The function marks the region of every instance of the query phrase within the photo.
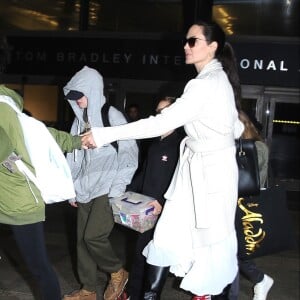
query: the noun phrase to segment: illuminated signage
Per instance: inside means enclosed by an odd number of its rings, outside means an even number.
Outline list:
[[[185,59],[182,45],[179,39],[159,39],[113,38],[57,36],[7,36],[8,43],[11,50],[6,72],[8,74],[36,75],[68,77],[85,65],[96,68],[107,78],[119,78],[170,81],[186,81],[196,75],[194,67],[185,65]],[[299,87],[299,43],[283,42],[236,42],[232,42],[236,53],[239,69],[242,84],[248,84],[289,87]]]

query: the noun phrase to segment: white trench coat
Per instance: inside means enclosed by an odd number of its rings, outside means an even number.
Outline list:
[[[180,158],[170,186],[165,196],[167,200],[160,218],[157,224],[153,240],[147,245],[143,252],[150,264],[161,266],[170,266],[170,270],[174,275],[184,277],[180,287],[197,295],[214,294],[220,294],[226,285],[232,282],[238,271],[237,260],[237,244],[234,223],[234,219],[237,200],[238,172],[235,157],[234,139],[239,137],[243,130],[243,125],[239,120],[235,104],[233,90],[220,63],[215,59],[204,67],[197,77],[188,82],[181,97],[177,99],[175,103],[162,111],[159,115],[121,126],[103,129],[97,128],[91,129],[97,146],[102,145],[116,139],[146,138],[160,135],[172,129],[183,125],[188,137],[183,140],[180,147]]]

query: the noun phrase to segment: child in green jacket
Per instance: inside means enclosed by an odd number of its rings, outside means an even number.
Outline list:
[[[29,183],[27,177],[20,171],[15,163],[15,160],[21,158],[26,167],[35,175],[35,170],[26,147],[22,128],[15,110],[8,104],[0,101],[0,223],[6,224],[10,225],[14,236],[23,257],[29,269],[36,280],[42,299],[49,300],[57,300],[61,299],[60,286],[56,275],[53,270],[48,257],[45,246],[43,227],[43,222],[45,219],[45,204],[40,191],[33,183]],[[69,152],[75,149],[81,149],[81,141],[79,136],[73,136],[68,133],[51,128],[48,129],[63,152]],[[23,100],[21,96],[14,91],[0,84],[0,99],[8,99],[13,100],[14,104],[22,111],[23,107]]]

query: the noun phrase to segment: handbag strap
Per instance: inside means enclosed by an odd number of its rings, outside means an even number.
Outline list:
[[[244,150],[243,149],[243,142],[242,138],[240,138],[237,140],[238,146],[238,155],[240,156],[244,156],[246,154]]]

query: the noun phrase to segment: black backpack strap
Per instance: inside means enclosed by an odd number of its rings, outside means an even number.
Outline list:
[[[109,109],[111,105],[109,103],[105,102],[106,103],[102,106],[101,111],[102,120],[104,127],[108,127],[112,125],[110,124],[109,119]],[[117,141],[115,141],[110,144],[116,149],[117,153],[118,151],[118,145]]]

